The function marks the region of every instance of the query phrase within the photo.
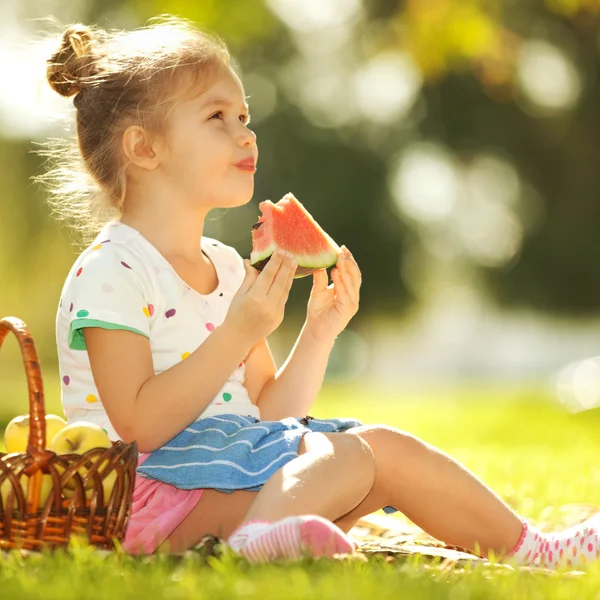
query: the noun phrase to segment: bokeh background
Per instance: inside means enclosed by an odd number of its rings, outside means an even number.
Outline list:
[[[293,192],[329,234],[352,251],[364,275],[360,311],[337,340],[325,378],[333,386],[381,385],[423,396],[441,390],[490,391],[537,389],[549,401],[591,416],[600,401],[600,199],[600,2],[594,0],[167,0],[0,0],[0,314],[22,317],[33,334],[54,403],[59,390],[54,325],[62,283],[80,248],[71,230],[53,218],[44,191],[30,179],[44,171],[39,142],[74,134],[72,100],[58,97],[45,81],[45,62],[67,24],[81,22],[111,29],[133,29],[162,13],[189,18],[223,37],[240,68],[261,153],[253,201],[242,208],[211,212],[204,231],[249,256],[259,202]],[[280,366],[284,362],[302,325],[312,277],[295,281],[283,326],[268,339]],[[17,344],[8,341],[0,356],[0,381],[17,395],[23,388]]]

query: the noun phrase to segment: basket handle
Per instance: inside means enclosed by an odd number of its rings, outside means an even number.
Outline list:
[[[21,320],[11,315],[0,319],[0,348],[9,331],[13,332],[17,338],[24,361],[29,393],[29,402],[30,424],[27,452],[41,460],[41,455],[45,454],[46,434],[45,409],[41,371],[38,357],[32,337],[25,323]]]

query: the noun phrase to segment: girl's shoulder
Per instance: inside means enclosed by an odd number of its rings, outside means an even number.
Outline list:
[[[122,236],[117,234],[108,236],[104,228],[94,241],[76,259],[67,277],[61,293],[57,317],[57,339],[60,349],[86,350],[83,330],[87,327],[101,327],[107,329],[128,329],[149,338],[158,295],[151,255],[148,255],[136,236],[128,233]]]
[[[98,281],[108,289],[116,282],[124,278],[146,289],[153,286],[152,270],[156,260],[144,247],[135,231],[125,226],[119,226],[118,222],[111,222],[104,226],[93,242],[84,249],[75,260],[67,277],[65,285],[74,284],[77,280]]]

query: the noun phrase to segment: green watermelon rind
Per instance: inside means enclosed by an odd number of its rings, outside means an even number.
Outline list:
[[[294,275],[294,279],[305,277],[321,269],[331,267],[337,265],[337,251],[332,249],[330,252],[324,252],[317,255],[304,256],[292,254],[292,259],[298,264]],[[267,251],[253,255],[251,265],[259,271],[263,270],[273,254],[278,248],[274,243]]]

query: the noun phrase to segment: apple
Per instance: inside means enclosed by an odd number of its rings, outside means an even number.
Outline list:
[[[52,476],[49,474],[43,474],[42,477],[40,496],[39,508],[43,507],[52,489]],[[0,486],[0,496],[2,500],[3,507],[6,507],[9,493],[12,489],[11,479],[6,478]],[[31,480],[27,475],[22,474],[19,479],[20,484],[27,500],[27,498],[29,491],[29,487]],[[16,495],[13,505],[14,509],[17,507],[18,501]],[[23,484],[25,477],[27,480],[25,487]]]
[[[40,497],[39,508],[43,508],[47,499],[49,495],[52,490],[53,483],[51,474],[43,473],[42,478],[40,492]],[[29,478],[28,487],[31,483],[31,478]],[[27,492],[27,494],[29,490],[29,486]]]
[[[51,441],[49,448],[57,454],[69,454],[74,453],[82,455],[93,448],[112,448],[112,443],[106,432],[97,424],[84,421],[77,421],[69,424],[58,432]],[[117,474],[114,469],[102,480],[104,501],[107,502],[116,482]],[[75,494],[77,486],[74,479],[70,479],[65,485],[63,492],[68,499]],[[86,498],[90,500],[94,485],[94,478],[90,478],[85,487]],[[79,471],[79,476],[84,477],[87,471],[87,467],[82,467]],[[107,458],[98,469],[99,475],[108,462]],[[65,472],[62,466],[56,465],[60,471]]]
[[[4,508],[6,508],[9,494],[13,487],[10,479],[7,477],[0,486],[0,496],[2,499],[2,504]],[[13,502],[13,507],[16,508],[18,504],[17,498],[15,493],[15,498]],[[23,478],[27,476],[21,475],[19,481],[22,487]]]
[[[29,437],[30,425],[30,418],[29,414],[23,414],[16,417],[11,420],[6,427],[4,435],[4,440],[7,454],[15,452],[22,453],[26,452]],[[62,429],[67,426],[67,422],[60,416],[53,414],[45,414],[46,432],[46,446],[48,446],[48,442]]]

